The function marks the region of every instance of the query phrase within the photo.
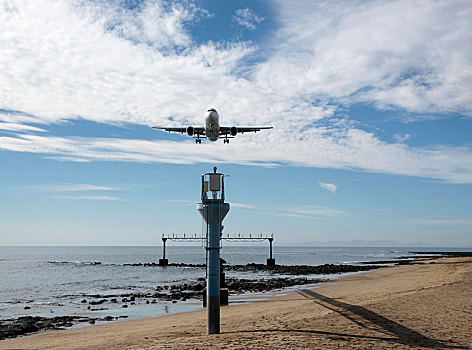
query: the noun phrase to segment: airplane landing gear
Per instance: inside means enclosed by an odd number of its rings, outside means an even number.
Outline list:
[[[195,142],[198,144],[201,144],[201,139],[197,138],[196,140],[195,138]]]
[[[224,139],[223,141],[224,143],[228,143],[229,145],[229,139]]]

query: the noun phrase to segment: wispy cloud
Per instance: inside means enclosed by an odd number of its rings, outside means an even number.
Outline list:
[[[337,189],[337,186],[333,184],[329,183],[319,182],[319,186],[324,189],[329,191],[333,193],[336,193]]]
[[[36,189],[47,192],[66,192],[89,191],[119,191],[123,189],[119,188],[106,186],[101,186],[89,184],[80,184],[64,183],[66,184],[49,185],[37,186]]]
[[[309,206],[304,206],[291,208],[287,209],[287,211],[280,215],[298,217],[311,219],[312,218],[331,218],[348,215],[347,213],[342,211],[327,207],[319,206],[311,206],[307,205]]]
[[[240,25],[248,29],[249,29],[253,30],[257,28],[257,24],[261,23],[265,19],[263,17],[259,17],[256,13],[248,8],[243,8],[235,11],[235,15],[233,16],[233,20],[234,20]]]
[[[30,131],[39,132],[46,132],[46,130],[36,127],[29,125],[17,123],[14,123],[0,122],[0,131],[19,131],[26,132]]]
[[[0,148],[11,151],[39,153],[47,156],[72,157],[76,160],[103,161],[124,161],[150,163],[157,162],[177,164],[192,164],[200,162],[212,162],[254,165],[286,164],[291,165],[343,169],[355,169],[363,171],[415,176],[439,179],[452,183],[472,183],[472,149],[468,147],[457,147],[443,146],[432,149],[414,148],[399,143],[389,144],[376,139],[374,135],[360,130],[347,130],[342,138],[330,136],[322,137],[308,136],[301,142],[280,143],[277,134],[267,133],[258,135],[257,139],[241,138],[229,148],[225,148],[225,152],[214,152],[219,144],[209,144],[195,145],[191,140],[179,142],[105,138],[69,138],[24,134],[17,137],[0,137]]]
[[[244,209],[248,209],[259,210],[262,208],[260,207],[248,204],[240,203],[230,202],[231,207]]]
[[[195,201],[180,199],[176,199],[172,200],[165,200],[165,202],[170,203],[181,204],[187,206],[195,206],[196,202]]]
[[[78,196],[62,195],[58,195],[56,196],[50,196],[51,198],[63,200],[85,200],[106,201],[124,201],[126,200],[119,197],[113,196]]]
[[[398,134],[394,134],[396,135],[393,135],[393,138],[398,142],[403,142],[411,138],[411,134],[406,134],[402,135]]]
[[[413,224],[423,225],[434,226],[446,226],[467,225],[472,225],[472,220],[470,219],[426,219],[417,218],[409,220],[408,219],[408,223]]]

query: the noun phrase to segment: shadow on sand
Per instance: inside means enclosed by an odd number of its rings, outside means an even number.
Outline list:
[[[303,289],[298,292],[306,298],[313,299],[314,302],[339,314],[363,328],[382,333],[386,336],[375,336],[312,330],[292,329],[271,329],[233,332],[236,333],[260,333],[271,332],[304,333],[323,335],[329,336],[332,339],[348,341],[351,338],[385,341],[405,345],[412,347],[422,347],[434,349],[469,349],[469,347],[457,345],[450,341],[445,341],[429,338],[410,328],[408,328],[398,323],[376,313],[364,307],[350,304],[333,299],[307,289]]]

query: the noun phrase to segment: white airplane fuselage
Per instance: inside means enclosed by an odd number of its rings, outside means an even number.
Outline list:
[[[219,138],[219,115],[216,110],[212,109],[209,109],[205,114],[205,133],[208,140],[214,142],[218,140]]]
[[[219,121],[219,113],[213,108],[209,108],[204,115],[204,126],[194,127],[195,126],[179,127],[169,127],[153,126],[153,128],[167,131],[168,132],[178,132],[183,134],[185,133],[189,136],[194,137],[196,143],[201,144],[202,138],[205,138],[212,142],[214,142],[223,137],[223,143],[229,143],[230,139],[235,137],[239,133],[257,132],[263,129],[271,129],[274,127],[268,126],[256,126],[248,127],[226,126],[220,126]]]

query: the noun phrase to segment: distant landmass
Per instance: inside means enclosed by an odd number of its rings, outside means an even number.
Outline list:
[[[299,242],[295,243],[291,242],[280,242],[279,244],[295,246],[301,246],[299,245],[308,246],[333,247],[436,247],[436,245],[430,244],[423,242],[402,243],[385,239],[380,240],[361,240],[339,241],[329,241],[325,242],[319,241]]]

